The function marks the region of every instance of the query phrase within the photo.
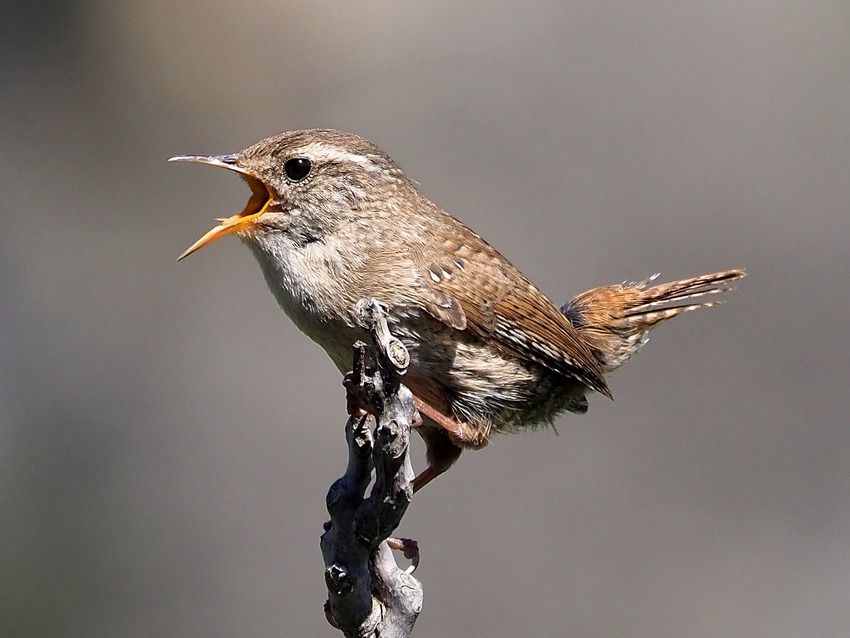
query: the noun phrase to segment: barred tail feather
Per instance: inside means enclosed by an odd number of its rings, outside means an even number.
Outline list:
[[[726,284],[746,277],[744,270],[731,270],[658,285],[651,285],[658,278],[657,274],[643,281],[596,288],[579,295],[561,308],[594,352],[605,372],[613,371],[634,355],[647,340],[649,331],[660,323],[692,310],[711,307],[723,303],[719,300],[702,300],[709,296],[735,290]]]

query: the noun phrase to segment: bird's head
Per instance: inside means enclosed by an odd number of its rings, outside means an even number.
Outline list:
[[[379,148],[356,135],[329,129],[313,129],[287,132],[265,139],[238,153],[226,155],[185,155],[173,157],[169,161],[199,162],[228,169],[240,174],[250,186],[251,195],[243,211],[222,220],[185,251],[178,260],[225,235],[234,233],[247,242],[270,233],[284,233],[297,242],[321,241],[323,237],[350,222],[369,223],[371,218],[380,213],[390,214],[399,207],[402,200],[417,191],[399,167]]]

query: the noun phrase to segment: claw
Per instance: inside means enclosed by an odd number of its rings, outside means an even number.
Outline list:
[[[386,540],[389,547],[394,550],[402,552],[403,556],[407,559],[411,561],[411,565],[404,572],[411,575],[418,568],[420,560],[420,552],[417,540],[406,538],[397,538],[391,537]]]

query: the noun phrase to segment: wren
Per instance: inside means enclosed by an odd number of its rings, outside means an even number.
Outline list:
[[[640,282],[606,286],[583,292],[559,309],[509,261],[471,229],[425,197],[386,152],[359,136],[335,130],[316,129],[280,133],[235,154],[212,156],[176,156],[171,160],[205,163],[235,171],[245,179],[252,193],[243,211],[223,220],[181,255],[180,260],[219,237],[233,233],[251,249],[278,304],[306,335],[323,347],[341,372],[349,370],[352,343],[364,337],[354,320],[354,307],[360,299],[375,298],[387,306],[389,330],[407,346],[411,360],[404,382],[414,394],[416,407],[425,419],[417,431],[426,442],[428,466],[414,481],[415,490],[449,468],[464,448],[484,448],[494,432],[508,432],[550,423],[561,412],[585,413],[588,408],[587,395],[591,390],[611,398],[606,376],[639,351],[652,327],[688,311],[717,304],[707,297],[729,290],[728,283],[746,276],[738,269],[657,285],[654,277]]]

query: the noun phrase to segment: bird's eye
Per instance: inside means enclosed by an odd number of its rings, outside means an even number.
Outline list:
[[[309,159],[301,157],[297,157],[288,160],[284,165],[284,170],[287,177],[291,180],[296,182],[302,180],[308,176],[312,166]]]

